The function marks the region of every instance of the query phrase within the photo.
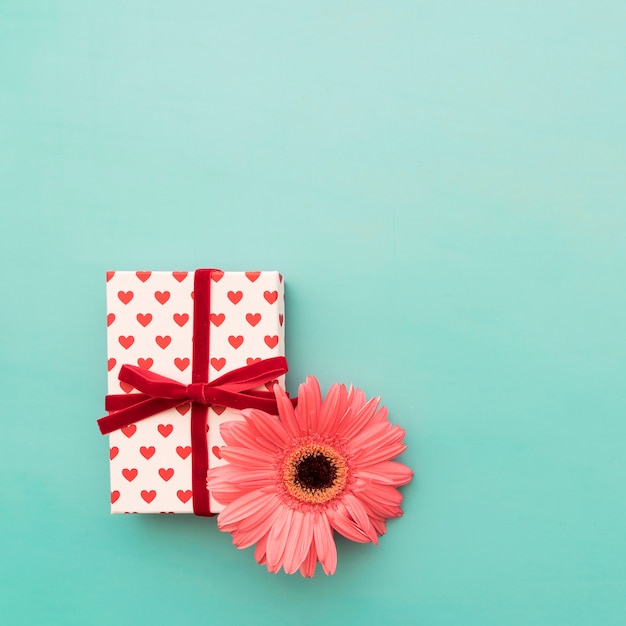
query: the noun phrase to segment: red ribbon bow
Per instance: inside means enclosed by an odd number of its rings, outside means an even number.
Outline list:
[[[98,425],[102,434],[108,434],[116,430],[166,410],[191,402],[196,402],[205,406],[216,405],[235,409],[254,408],[273,414],[278,412],[274,393],[267,391],[258,391],[253,388],[271,381],[287,372],[287,362],[285,357],[273,357],[229,372],[211,382],[184,384],[169,378],[136,366],[126,364],[120,369],[119,380],[131,385],[141,393],[137,394],[109,395],[105,397],[105,408],[113,413],[98,419]]]

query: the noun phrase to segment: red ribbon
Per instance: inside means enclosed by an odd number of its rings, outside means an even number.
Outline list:
[[[230,407],[235,409],[256,408],[272,414],[278,414],[274,393],[254,390],[253,388],[271,381],[287,372],[287,360],[283,357],[273,357],[229,372],[208,383],[209,350],[210,290],[211,269],[196,270],[194,277],[194,315],[192,369],[192,383],[188,385],[135,366],[126,364],[120,368],[119,380],[129,384],[142,393],[108,395],[105,399],[105,408],[113,412],[97,421],[101,432],[106,434],[169,409],[191,402],[192,487],[194,515],[211,516],[209,494],[206,488],[206,476],[208,468],[208,447],[206,433],[208,406],[213,405]]]

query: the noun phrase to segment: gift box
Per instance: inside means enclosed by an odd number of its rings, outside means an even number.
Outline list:
[[[222,508],[206,491],[206,469],[224,464],[218,453],[222,443],[219,426],[226,420],[242,419],[236,409],[270,402],[272,383],[284,384],[284,343],[284,297],[282,276],[277,272],[224,272],[217,270],[197,270],[188,272],[115,271],[107,273],[108,416],[99,421],[102,432],[110,432],[111,513],[193,513],[204,515],[218,513]]]

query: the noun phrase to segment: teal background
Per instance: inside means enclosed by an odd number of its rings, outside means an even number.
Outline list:
[[[0,439],[0,607],[2,624],[232,624],[619,625],[626,621],[625,323],[626,6],[623,1],[401,1],[279,2],[1,0],[0,10],[0,258],[2,265]],[[318,375],[325,390],[333,381],[351,381],[384,400],[394,421],[405,426],[409,448],[402,459],[417,471],[405,493],[405,516],[391,523],[378,548],[339,541],[339,567],[335,577],[274,576],[255,564],[251,551],[236,551],[211,520],[180,516],[109,516],[107,440],[97,433],[106,379],[104,273],[108,269],[192,269],[203,265],[232,269],[278,269],[286,276],[290,391],[308,372]]]

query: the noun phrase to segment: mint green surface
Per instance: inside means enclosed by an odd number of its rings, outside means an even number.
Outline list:
[[[0,624],[431,625],[623,625],[626,621],[626,174],[626,6],[623,1],[279,2],[4,0],[0,3],[0,230],[2,237],[0,452]],[[405,491],[405,516],[391,523],[378,548],[339,541],[339,572],[332,578],[270,575],[208,520],[182,516],[109,516],[108,441],[97,432],[106,381],[104,273],[107,269],[191,269],[204,266],[282,270],[287,282],[287,336],[291,392],[308,372],[318,375],[325,390],[333,381],[353,381],[371,395],[382,395],[393,421],[406,427],[409,449],[402,459],[416,470],[416,480]]]

